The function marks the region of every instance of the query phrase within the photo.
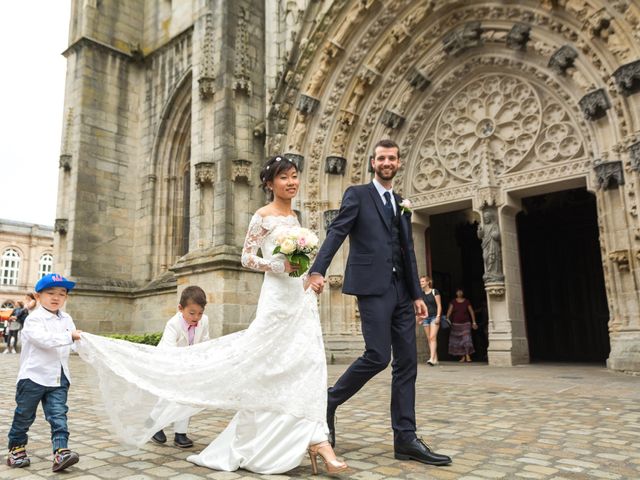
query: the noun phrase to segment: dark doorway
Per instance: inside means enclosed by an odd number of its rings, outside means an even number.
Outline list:
[[[522,199],[523,211],[518,214],[517,221],[526,322],[531,360],[562,361],[605,362],[610,350],[607,322],[609,318],[598,234],[596,198],[583,188],[564,191]]]
[[[475,360],[486,361],[488,344],[488,323],[485,292],[482,278],[484,267],[482,256],[481,243],[477,236],[477,222],[473,220],[471,209],[452,212],[430,216],[430,227],[428,231],[428,239],[431,273],[435,288],[441,292],[443,314],[446,314],[449,303],[454,297],[456,288],[462,288],[475,310],[479,329],[472,332],[476,353],[471,357]],[[438,357],[442,360],[452,360],[448,353],[448,331],[440,329],[438,336]]]

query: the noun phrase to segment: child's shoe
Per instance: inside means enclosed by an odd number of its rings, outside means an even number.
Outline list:
[[[193,446],[193,444],[192,440],[188,438],[186,434],[175,433],[174,438],[174,445],[180,448],[189,448]]]
[[[163,430],[160,430],[153,435],[152,440],[154,442],[158,444],[162,444],[166,443],[167,439],[165,434]]]
[[[72,465],[76,464],[79,460],[79,455],[75,452],[70,451],[68,448],[58,448],[54,454],[54,457],[52,469],[53,472],[58,472],[63,470],[67,468]]]
[[[19,468],[26,467],[30,465],[30,460],[27,455],[26,449],[24,445],[16,446],[10,449],[8,454],[6,463],[10,467],[15,468]]]

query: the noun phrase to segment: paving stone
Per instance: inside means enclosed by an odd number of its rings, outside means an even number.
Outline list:
[[[375,377],[363,391],[338,409],[337,454],[348,461],[351,469],[340,478],[364,480],[394,479],[427,480],[489,479],[493,478],[565,480],[600,479],[640,479],[640,411],[640,379],[589,366],[530,365],[511,369],[474,365],[472,369],[446,363],[437,368],[420,367],[417,386],[417,405],[430,404],[433,408],[417,410],[418,432],[435,450],[453,456],[452,466],[436,468],[413,462],[400,462],[393,457],[393,438],[389,419],[390,375],[388,370]],[[69,393],[71,446],[81,454],[80,463],[65,472],[64,479],[209,479],[222,480],[312,478],[308,457],[304,459],[302,465],[286,475],[264,476],[240,470],[236,472],[217,472],[185,462],[187,456],[204,448],[226,425],[232,416],[230,412],[206,411],[192,418],[190,435],[197,445],[188,451],[150,443],[140,448],[128,448],[112,437],[91,383],[92,376],[78,357],[72,357],[71,364],[75,381]],[[24,479],[61,478],[51,472],[51,455],[48,426],[40,411],[31,431],[29,449],[33,464],[28,469],[14,470],[0,465],[0,479]],[[8,419],[13,414],[15,386],[12,379],[0,391],[0,415]],[[0,378],[13,378],[17,370],[17,358],[9,358],[0,363]],[[345,365],[329,365],[330,380],[337,378],[346,369]],[[559,378],[581,376],[580,380]]]

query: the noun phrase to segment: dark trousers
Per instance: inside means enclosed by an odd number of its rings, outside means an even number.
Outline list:
[[[48,387],[40,385],[28,379],[22,379],[18,382],[16,392],[16,406],[12,425],[8,436],[10,449],[16,446],[26,445],[28,441],[28,431],[35,420],[38,404],[42,403],[44,414],[51,427],[51,438],[54,453],[58,448],[67,448],[69,434],[67,426],[67,396],[70,383],[63,372],[61,375],[61,385],[57,387]]]
[[[394,276],[390,288],[385,294],[378,296],[358,296],[358,303],[365,346],[365,353],[354,362],[328,391],[328,410],[333,411],[356,393],[374,376],[386,368],[390,361],[393,351],[392,374],[391,417],[395,444],[409,442],[416,438],[415,405],[415,383],[417,375],[416,324],[413,303],[404,281]]]

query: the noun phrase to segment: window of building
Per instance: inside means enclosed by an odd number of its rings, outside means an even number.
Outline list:
[[[52,273],[53,257],[50,253],[46,253],[41,256],[39,264],[38,280],[48,274]]]
[[[0,267],[0,285],[17,285],[21,261],[21,258],[19,254],[15,249],[9,248],[4,251],[2,255]]]

